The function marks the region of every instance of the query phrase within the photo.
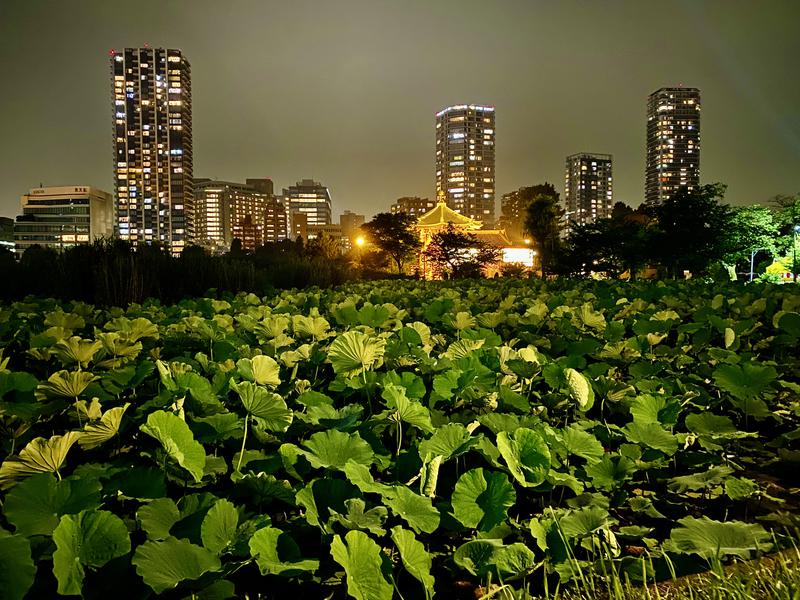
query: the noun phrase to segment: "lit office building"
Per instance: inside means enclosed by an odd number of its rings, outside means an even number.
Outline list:
[[[292,186],[283,189],[283,197],[288,209],[290,229],[294,233],[300,229],[299,223],[304,220],[305,226],[328,225],[332,224],[332,204],[330,190],[318,182],[308,179],[303,179]],[[296,215],[303,215],[299,219]]]
[[[458,105],[446,108],[436,114],[436,198],[442,200],[451,208],[460,214],[483,223],[494,223],[495,210],[495,108],[473,105]]]
[[[599,218],[610,218],[613,204],[612,156],[607,154],[579,153],[566,157],[564,202],[566,206],[566,217],[568,222],[583,225],[594,221]]]
[[[120,238],[135,243],[160,243],[173,254],[178,254],[194,238],[194,213],[192,140],[191,80],[190,65],[179,49],[146,48],[127,48],[121,52],[112,52],[110,56],[113,93],[115,208],[115,229]]]
[[[398,199],[395,203],[391,205],[390,210],[391,214],[404,213],[417,217],[426,213],[436,206],[436,202],[427,198],[415,197],[403,197]]]
[[[681,187],[685,187],[690,191],[698,187],[700,182],[700,115],[701,105],[699,88],[662,88],[649,95],[647,107],[647,147],[645,193],[645,203],[652,205],[660,204],[675,194]]]
[[[196,239],[199,244],[214,249],[229,248],[234,239],[240,239],[243,249],[251,250],[268,243],[282,240],[287,238],[286,213],[283,204],[270,193],[266,193],[271,187],[259,182],[272,181],[248,179],[248,184],[202,179],[195,179],[196,208]]]
[[[14,240],[17,256],[21,256],[28,248],[34,245],[53,248],[59,251],[80,244],[87,244],[96,239],[113,235],[113,199],[111,194],[90,186],[58,186],[32,189],[20,199],[22,214],[17,217],[14,226]]]

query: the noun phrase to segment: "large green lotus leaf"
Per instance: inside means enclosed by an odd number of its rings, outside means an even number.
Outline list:
[[[76,363],[81,367],[86,368],[94,356],[102,346],[102,342],[97,340],[84,340],[77,336],[73,336],[68,339],[58,341],[54,347],[53,351],[56,356],[61,362],[63,366],[67,366]]]
[[[482,539],[467,542],[459,547],[453,555],[454,562],[474,575],[482,578],[491,572],[502,577],[523,575],[535,567],[535,555],[525,544],[515,543],[508,545],[503,545],[501,540],[495,539]]]
[[[456,519],[467,527],[487,531],[502,523],[507,518],[507,510],[516,502],[516,494],[512,485],[504,474],[500,473],[487,471],[482,468],[476,468],[468,471],[461,476],[456,483],[451,502]]]
[[[302,559],[300,549],[288,533],[272,527],[266,527],[256,531],[249,541],[250,554],[255,560],[260,570],[263,575],[280,575],[290,577],[299,575],[305,572],[315,572],[319,566],[319,561],[314,559]]]
[[[142,529],[146,532],[148,539],[155,540],[163,540],[170,537],[170,530],[181,518],[180,510],[173,500],[169,498],[157,498],[139,508],[137,512],[137,518],[141,525]]]
[[[310,337],[316,340],[326,337],[330,326],[329,322],[324,317],[317,315],[312,315],[307,317],[302,315],[293,315],[291,318],[294,333],[299,337]]]
[[[163,541],[147,541],[137,548],[131,561],[146,584],[159,594],[174,588],[183,581],[197,579],[206,573],[219,571],[221,567],[220,560],[215,554],[204,548],[183,540],[170,537]]]
[[[580,325],[600,331],[604,331],[606,327],[606,321],[602,313],[595,311],[591,304],[585,303],[575,309],[574,314],[577,318]]]
[[[411,399],[420,400],[424,398],[427,391],[424,381],[419,375],[406,371],[399,373],[395,371],[389,371],[383,374],[382,385],[392,384],[404,388],[406,396]]]
[[[708,559],[730,555],[734,555],[747,560],[753,551],[767,551],[772,547],[771,536],[761,525],[744,523],[739,521],[721,522],[704,517],[698,518],[686,517],[679,520],[680,527],[673,528],[670,538],[665,544],[665,549],[682,554],[696,554]]]
[[[656,423],[649,423],[645,424],[635,421],[625,426],[622,431],[626,436],[629,441],[645,445],[652,448],[659,450],[670,456],[677,452],[678,442],[677,437],[667,431],[660,425]]]
[[[575,424],[569,427],[561,430],[561,438],[568,453],[582,458],[591,463],[601,460],[604,455],[604,448],[597,438],[592,434],[583,430]]]
[[[101,503],[101,485],[97,479],[80,479],[72,477],[59,481],[52,474],[44,473],[31,476],[12,488],[6,495],[3,510],[8,521],[16,528],[16,532],[29,537],[35,535],[51,535],[62,515],[78,513],[84,510],[98,508]]]
[[[33,583],[36,573],[36,567],[32,559],[30,543],[23,535],[11,535],[0,528],[0,600],[22,600]]]
[[[142,431],[159,441],[167,454],[191,474],[197,483],[202,479],[206,460],[206,454],[202,445],[195,440],[191,431],[186,423],[182,419],[170,412],[164,411],[156,411],[149,414],[146,423],[140,427]]]
[[[312,525],[325,529],[332,510],[339,514],[343,514],[347,512],[346,500],[360,496],[359,489],[350,482],[339,479],[323,478],[315,480],[308,484],[296,494],[296,504],[305,508],[305,520]]]
[[[73,372],[62,370],[51,375],[46,382],[40,383],[37,388],[36,395],[38,399],[43,399],[47,397],[58,397],[77,398],[83,393],[91,382],[98,378],[91,373],[84,371],[77,371]]]
[[[314,433],[304,444],[307,450],[304,454],[313,467],[320,468],[343,469],[349,460],[365,465],[373,463],[374,454],[372,449],[368,443],[360,437],[358,433],[348,433],[335,430]]]
[[[49,472],[58,474],[70,448],[77,442],[81,434],[77,432],[71,431],[61,436],[54,436],[49,439],[38,437],[33,439],[20,452],[18,456],[6,459],[0,467],[0,489],[6,489],[14,485],[18,479],[37,473]]]
[[[88,450],[96,447],[114,437],[119,430],[123,415],[129,406],[126,402],[123,406],[110,409],[104,412],[98,422],[88,423],[81,434],[78,442],[81,448]]]
[[[800,315],[796,312],[788,312],[780,311],[780,316],[776,313],[777,328],[782,330],[794,337],[800,337]]]
[[[581,538],[587,536],[600,529],[607,528],[613,521],[606,510],[602,508],[594,506],[587,506],[570,512],[559,520],[559,526],[566,539]]]
[[[328,357],[333,367],[335,373],[351,377],[372,369],[381,364],[385,350],[385,342],[382,338],[374,337],[358,331],[348,331],[338,336],[328,348]]]
[[[383,497],[384,502],[394,513],[402,518],[417,532],[432,533],[439,526],[440,514],[432,504],[431,498],[419,495],[402,485],[392,486]]]
[[[434,457],[439,455],[446,459],[465,453],[478,441],[477,437],[472,436],[463,424],[459,423],[448,423],[437,428],[433,435],[429,438],[420,442],[418,448],[420,457],[424,459],[427,456]]]
[[[286,404],[282,397],[248,381],[237,383],[232,378],[229,385],[239,396],[248,413],[262,420],[265,427],[271,431],[278,432],[283,432],[287,430],[293,419],[293,412],[287,408]]]
[[[391,316],[390,312],[385,306],[379,305],[378,306],[365,304],[357,313],[358,322],[362,325],[374,328],[381,328]]]
[[[433,433],[434,431],[429,410],[417,401],[409,399],[406,395],[404,388],[393,384],[387,384],[382,392],[382,396],[386,401],[386,405],[392,413],[392,418],[409,424],[429,433]]]
[[[345,499],[346,514],[340,514],[331,509],[332,520],[336,521],[347,530],[356,529],[368,531],[378,536],[382,536],[386,533],[383,525],[388,515],[388,510],[383,506],[377,506],[367,510],[365,500],[358,498]]]
[[[58,593],[64,595],[80,595],[85,574],[84,567],[100,568],[113,558],[127,554],[131,548],[129,534],[123,521],[109,511],[82,511],[76,515],[63,515],[53,534],[56,549],[53,555],[53,572],[58,582]]]
[[[729,393],[737,399],[744,401],[755,399],[765,392],[778,377],[776,370],[772,367],[748,363],[744,363],[740,365],[719,365],[712,374],[717,387]]]
[[[362,493],[377,493],[383,495],[389,492],[390,486],[375,481],[370,471],[369,467],[363,464],[350,460],[345,465],[343,469],[348,481],[357,487]]]
[[[729,417],[717,415],[708,412],[688,414],[684,420],[688,430],[699,435],[707,435],[723,437],[737,433],[737,428]]]
[[[397,525],[391,531],[391,536],[400,554],[403,565],[408,572],[421,583],[427,600],[433,598],[435,593],[434,589],[435,579],[431,574],[432,560],[431,556],[426,550],[423,544],[417,540],[413,533]]]
[[[674,400],[669,400],[663,396],[655,396],[646,394],[636,397],[631,405],[630,409],[631,415],[635,421],[645,424],[650,423],[660,423],[664,425],[673,425],[677,422],[677,418],[680,408],[680,404]]]
[[[280,369],[278,364],[273,358],[263,355],[258,355],[250,359],[244,358],[239,360],[236,364],[239,372],[246,380],[251,381],[259,385],[264,385],[277,386],[281,383],[280,376]]]
[[[674,477],[669,480],[668,485],[670,490],[678,493],[682,493],[688,490],[696,491],[703,490],[717,486],[722,485],[726,480],[735,470],[727,466],[722,465],[713,467],[704,472],[681,476]]]
[[[599,461],[586,465],[585,472],[597,489],[610,490],[618,486],[628,478],[635,468],[632,462],[627,458],[623,456],[612,458],[605,454]]]
[[[86,323],[85,319],[78,314],[74,314],[70,312],[64,312],[60,307],[56,310],[45,313],[45,317],[44,321],[46,325],[53,327],[61,327],[65,329],[76,330],[82,329],[85,327]]]
[[[592,408],[594,403],[595,397],[591,384],[587,378],[576,370],[572,368],[566,368],[563,373],[571,398],[577,402],[579,410],[585,412]]]
[[[503,431],[498,434],[496,440],[498,449],[515,479],[525,487],[532,487],[540,484],[545,480],[551,464],[551,457],[549,448],[545,440],[536,432],[530,429],[520,427],[513,433]]]
[[[201,524],[201,538],[204,547],[218,554],[233,543],[236,538],[239,516],[237,509],[229,500],[219,499],[206,514]]]
[[[137,341],[144,338],[159,339],[159,328],[146,318],[140,317],[133,319],[129,319],[125,317],[119,317],[106,323],[104,329],[111,331],[124,332],[130,341]]]
[[[335,561],[345,569],[348,594],[357,600],[393,600],[393,586],[384,576],[382,572],[382,555],[380,546],[376,543],[366,534],[360,531],[349,531],[343,540],[339,535],[334,536],[331,546],[331,554]]]
[[[502,544],[502,540],[492,539],[482,539],[469,541],[461,545],[454,553],[453,558],[455,564],[476,576],[482,578],[492,570],[493,563],[493,559],[497,550]]]
[[[444,315],[442,321],[447,326],[459,331],[470,328],[473,328],[476,324],[476,319],[468,312],[462,311],[455,314],[449,313]]]

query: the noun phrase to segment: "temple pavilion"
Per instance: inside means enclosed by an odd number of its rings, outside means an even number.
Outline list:
[[[444,230],[451,224],[458,231],[475,236],[480,240],[501,250],[501,260],[496,264],[488,267],[485,274],[490,277],[498,272],[503,263],[521,263],[529,268],[533,268],[533,259],[535,252],[529,247],[516,247],[508,237],[503,229],[484,229],[480,222],[457,212],[447,206],[445,202],[440,199],[434,208],[419,217],[416,226],[422,246],[419,256],[418,266],[420,275],[426,279],[433,279],[435,275],[432,267],[426,259],[424,253],[435,234]]]

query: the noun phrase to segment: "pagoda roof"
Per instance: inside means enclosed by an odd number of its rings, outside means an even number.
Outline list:
[[[449,208],[444,202],[439,201],[435,207],[418,218],[417,227],[440,227],[451,223],[458,226],[465,226],[474,229],[478,229],[482,226],[479,222],[468,217],[460,214]]]
[[[480,230],[472,231],[471,234],[475,235],[479,240],[490,245],[500,248],[514,246],[506,234],[504,230],[500,229],[488,230],[482,229]]]

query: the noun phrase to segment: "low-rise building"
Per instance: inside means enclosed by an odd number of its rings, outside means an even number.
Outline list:
[[[30,247],[36,245],[53,248],[60,251],[78,244],[87,244],[98,238],[113,236],[113,198],[111,194],[91,186],[81,186],[35,187],[22,196],[20,201],[22,212],[16,219],[14,225],[14,241],[16,255],[20,256]]]

